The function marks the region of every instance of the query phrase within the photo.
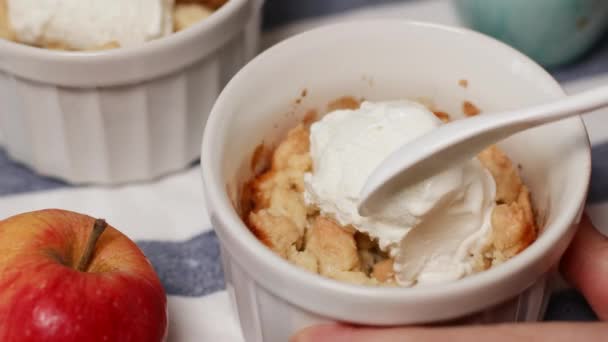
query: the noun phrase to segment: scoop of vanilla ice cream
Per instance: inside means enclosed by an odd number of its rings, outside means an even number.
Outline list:
[[[495,184],[491,174],[475,159],[453,167],[422,182],[403,189],[395,189],[389,197],[381,199],[383,209],[369,217],[360,216],[357,209],[360,193],[367,178],[383,159],[404,144],[440,126],[442,122],[423,105],[410,101],[364,102],[358,110],[338,110],[330,113],[310,127],[310,151],[313,162],[313,172],[305,174],[305,201],[318,207],[322,214],[332,217],[345,226],[349,225],[377,240],[381,249],[388,252],[395,260],[394,265],[398,281],[403,285],[442,283],[460,278],[474,271],[471,253],[485,244],[490,230],[490,214],[494,206]]]
[[[7,6],[10,24],[19,41],[30,44],[55,43],[63,44],[75,49],[95,49],[111,43],[118,43],[122,48],[141,44],[147,41],[168,35],[173,31],[172,12],[174,0],[7,0]]]

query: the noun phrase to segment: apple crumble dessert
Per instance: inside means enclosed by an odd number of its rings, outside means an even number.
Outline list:
[[[424,115],[424,109],[432,116],[429,122],[433,125],[450,122],[450,114],[439,111],[432,111],[412,102],[379,104],[362,103],[352,97],[344,97],[328,105],[328,115],[314,123],[306,121],[291,129],[270,155],[267,168],[244,186],[242,200],[243,218],[253,234],[272,251],[294,264],[307,270],[336,280],[365,285],[413,286],[451,281],[504,262],[522,251],[536,239],[537,233],[529,191],[520,178],[517,168],[499,147],[491,146],[480,153],[472,166],[457,174],[402,195],[408,202],[400,203],[400,198],[391,199],[389,207],[399,204],[390,221],[359,217],[357,212],[349,212],[349,193],[346,178],[360,176],[376,152],[369,146],[389,144],[381,139],[392,134],[390,125],[381,127],[375,120],[366,126],[355,126],[386,111],[386,118],[396,118],[406,107],[409,116]],[[445,188],[446,180],[470,179],[464,189],[459,185],[442,192],[432,204],[420,194],[438,184]],[[466,116],[477,115],[480,111],[469,102],[463,106]],[[475,215],[465,217],[463,213],[476,205],[487,211],[472,211]],[[421,116],[402,127],[416,123],[415,130],[427,120]],[[378,135],[362,136],[371,127],[375,130],[384,130]],[[355,144],[345,144],[350,129],[353,133]],[[459,235],[458,225],[470,225],[466,233]],[[342,157],[354,148],[351,159]],[[348,195],[331,197],[340,190]],[[475,184],[486,175],[489,181]],[[481,206],[484,196],[492,196]],[[431,208],[419,215],[423,207]],[[456,267],[465,267],[455,274]],[[352,126],[348,120],[359,122]],[[372,114],[362,116],[366,110]],[[398,129],[395,136],[402,134]]]
[[[157,39],[188,28],[207,17],[229,0],[103,0],[66,0],[58,2],[47,0],[0,0],[0,38],[24,44],[48,49],[74,51],[90,51],[110,49],[141,44],[147,41]]]

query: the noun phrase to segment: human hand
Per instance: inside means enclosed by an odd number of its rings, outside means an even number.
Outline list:
[[[584,216],[574,239],[562,260],[561,269],[567,280],[583,294],[602,322],[586,323],[535,323],[448,327],[411,327],[383,329],[379,328],[364,328],[335,324],[316,326],[302,330],[292,338],[290,342],[374,342],[378,341],[387,342],[395,341],[404,342],[412,341],[421,342],[469,342],[475,340],[481,340],[497,342],[514,341],[519,342],[545,340],[555,342],[568,342],[579,340],[593,342],[607,341],[608,332],[608,301],[608,240],[595,229],[588,217]]]

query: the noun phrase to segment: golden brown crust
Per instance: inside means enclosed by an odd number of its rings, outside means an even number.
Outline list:
[[[307,218],[307,209],[304,203],[303,196],[304,187],[303,180],[304,173],[311,169],[312,163],[308,154],[309,145],[308,138],[308,127],[300,125],[290,131],[286,139],[279,144],[274,153],[270,170],[253,179],[247,186],[250,198],[245,205],[252,210],[244,215],[256,237],[279,255],[287,257],[291,247],[301,241],[308,223]]]
[[[224,5],[229,0],[177,0],[176,3],[179,4],[195,4],[207,7],[208,8],[216,10],[217,9]]]
[[[345,96],[337,99],[331,102],[327,105],[327,112],[329,112],[342,109],[352,109],[350,110],[358,109],[360,105],[360,101],[355,98],[351,96]]]
[[[382,285],[375,279],[370,277],[364,273],[360,271],[340,271],[335,273],[328,277],[339,281],[346,282],[359,285]]]
[[[0,38],[15,41],[15,36],[13,31],[11,28],[9,20],[7,6],[5,0],[0,0]]]
[[[250,170],[256,174],[262,173],[267,167],[267,161],[272,157],[272,151],[266,147],[264,143],[258,145],[254,151],[253,156],[250,163]]]
[[[320,274],[332,277],[339,272],[348,271],[359,271],[360,266],[359,259],[353,233],[344,229],[333,220],[320,216],[314,220],[307,239],[305,250],[317,257]]]
[[[253,180],[249,185],[251,189],[251,199],[253,211],[258,211],[262,209],[268,209],[274,216],[283,216],[289,218],[302,234],[305,230],[307,214],[307,210],[303,200],[304,185],[303,181],[304,173],[310,170],[313,165],[309,155],[308,128],[303,125],[300,125],[290,131],[286,139],[279,144],[272,158],[271,169]]]
[[[307,270],[313,273],[319,273],[318,262],[317,257],[313,254],[306,250],[299,251],[293,246],[288,252],[287,259],[294,264]]]
[[[537,235],[537,230],[533,214],[529,191],[524,185],[514,202],[497,205],[492,213],[492,233],[490,239],[492,242],[491,256],[494,264],[502,263],[522,251],[536,239]]]
[[[484,167],[489,170],[496,182],[496,202],[500,204],[504,203],[508,204],[516,200],[517,197],[522,189],[522,182],[517,170],[509,158],[496,146],[490,146],[479,154],[478,158]]]
[[[377,263],[373,266],[373,270],[371,276],[381,283],[393,280],[395,275],[393,267],[393,259],[386,259]]]
[[[309,146],[309,128],[303,124],[300,124],[288,132],[287,138],[276,148],[272,160],[272,170],[280,170],[293,167],[300,170],[305,171],[310,167],[311,162],[308,156]]]
[[[174,5],[173,14],[173,28],[175,32],[181,31],[190,27],[209,16],[213,13],[213,9],[202,4],[196,3],[188,3],[178,2]]]
[[[53,50],[66,51],[79,51],[71,47],[64,42],[57,41],[53,41],[47,40],[49,41],[40,42],[35,45],[45,49]],[[114,41],[112,42],[106,43],[100,46],[88,49],[86,51],[100,51],[118,48],[120,47],[120,43]]]
[[[393,260],[379,250],[377,243],[364,234],[358,233],[351,227],[342,227],[333,220],[321,216],[316,208],[306,206],[303,200],[304,185],[303,180],[304,174],[312,169],[312,162],[309,153],[309,120],[289,131],[286,138],[275,148],[270,168],[252,180],[244,190],[245,195],[250,192],[252,209],[246,220],[253,233],[267,246],[294,264],[305,269],[337,280],[366,285],[395,285]],[[492,146],[479,154],[479,159],[495,179],[497,191],[497,204],[492,215],[492,231],[488,244],[476,259],[475,270],[480,271],[505,261],[520,252],[535,240],[537,234],[528,190],[522,183],[517,171],[507,156],[497,146]],[[330,110],[359,107],[359,102],[351,97],[343,97],[327,105]],[[436,110],[435,115],[446,123],[450,118],[447,113]]]
[[[250,213],[248,220],[249,226],[251,230],[258,239],[276,253],[283,257],[287,257],[288,250],[297,243],[301,236],[299,231],[295,224],[288,218],[284,216],[277,216],[273,215],[266,209]]]
[[[307,222],[307,212],[302,193],[296,190],[285,188],[280,186],[273,189],[270,200],[268,211],[274,215],[288,217],[297,228],[302,235],[305,230]]]

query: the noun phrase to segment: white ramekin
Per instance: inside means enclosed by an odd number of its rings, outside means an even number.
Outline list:
[[[234,73],[256,53],[260,26],[261,0],[230,0],[213,15],[188,29],[138,47],[95,52],[63,52],[34,48],[0,39],[0,128],[6,148],[11,157],[31,167],[41,174],[60,178],[73,183],[119,183],[149,179],[183,168],[198,158],[203,127],[210,110],[218,94]]]
[[[238,203],[239,187],[252,176],[250,161],[254,150],[261,142],[270,147],[301,119],[308,108],[324,108],[325,103],[344,94],[371,100],[409,98],[430,100],[440,109],[453,114],[460,113],[463,100],[471,100],[486,112],[511,109],[565,96],[558,83],[539,66],[515,50],[491,38],[471,31],[430,24],[391,20],[344,23],[311,31],[287,40],[266,51],[247,65],[231,80],[214,105],[205,131],[202,148],[202,170],[207,203],[213,224],[221,242],[225,276],[247,341],[284,341],[298,329],[318,322],[337,321],[371,325],[391,325],[448,322],[485,322],[532,321],[540,319],[548,296],[547,279],[570,241],[581,214],[590,176],[590,149],[585,129],[580,118],[573,118],[518,134],[499,144],[520,165],[523,178],[531,189],[543,231],[536,242],[507,263],[450,284],[425,288],[380,288],[356,286],[320,277],[293,266],[270,251],[251,234],[240,218],[233,203]],[[468,87],[458,86],[461,79],[468,80]],[[296,101],[305,88],[308,95]]]

